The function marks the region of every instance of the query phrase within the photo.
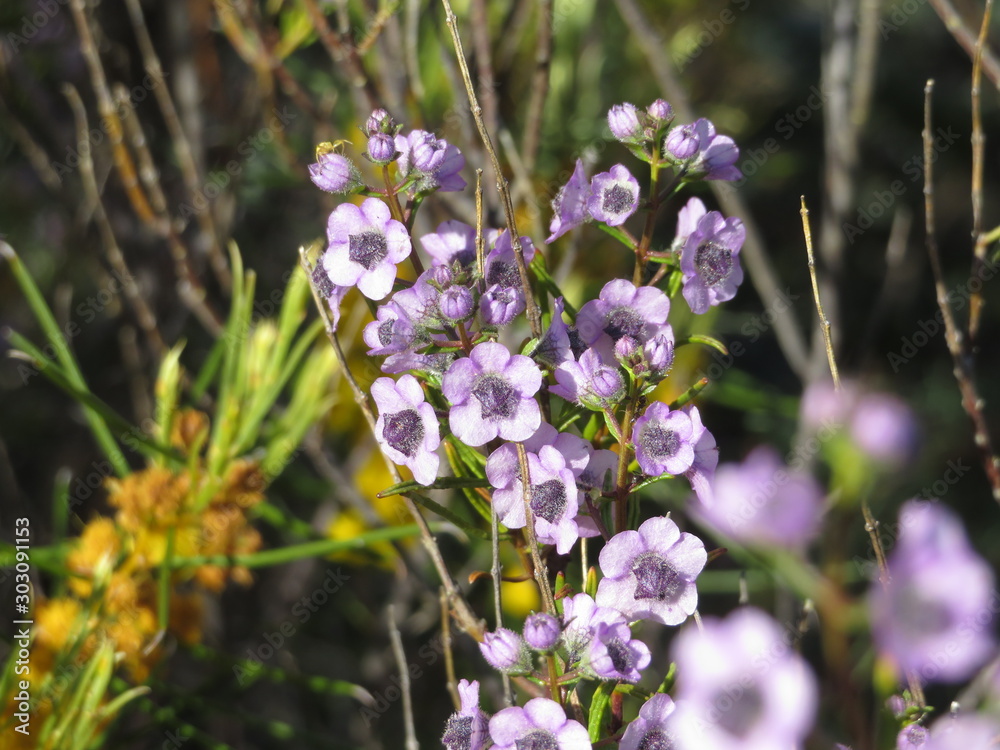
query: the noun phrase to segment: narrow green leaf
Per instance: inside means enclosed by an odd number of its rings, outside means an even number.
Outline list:
[[[608,710],[615,682],[600,682],[597,687],[592,698],[588,718],[588,730],[589,738],[592,743],[598,742],[601,738],[604,721],[604,714]]]
[[[384,498],[416,491],[425,491],[439,489],[450,489],[467,488],[490,487],[488,479],[482,478],[441,477],[428,487],[412,480],[405,481],[391,486],[378,493],[377,497]]]
[[[728,350],[724,344],[716,338],[705,335],[693,334],[676,340],[676,346],[679,347],[688,344],[698,343],[707,345],[725,355],[729,354]]]

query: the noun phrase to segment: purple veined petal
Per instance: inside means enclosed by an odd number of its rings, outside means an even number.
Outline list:
[[[462,358],[455,360],[446,372],[446,376],[442,383],[442,394],[453,404],[463,403],[467,400],[475,381],[482,373],[474,361],[468,358]]]
[[[606,578],[616,578],[627,576],[631,571],[631,564],[636,555],[647,550],[646,543],[638,531],[632,530],[626,530],[614,535],[602,549],[599,556],[599,565]]]
[[[356,284],[359,290],[369,299],[380,300],[385,298],[392,291],[392,285],[395,280],[397,271],[395,266],[384,264],[367,273],[362,273],[358,278]]]
[[[522,708],[514,706],[503,709],[492,717],[489,724],[490,735],[496,745],[513,747],[514,742],[532,729],[534,725],[527,716]]]
[[[480,407],[478,403],[471,402],[464,404],[453,406],[450,412],[449,423],[452,433],[465,443],[473,447],[484,445],[499,435],[498,423],[482,420]]]
[[[666,554],[671,551],[683,536],[676,523],[667,517],[652,517],[643,522],[638,529],[638,533],[641,538],[646,549]]]
[[[487,371],[500,372],[504,370],[510,361],[512,356],[507,348],[502,344],[495,342],[485,342],[473,348],[470,357],[475,364],[483,371]]]
[[[566,716],[564,711],[556,702],[546,699],[536,699],[528,700],[524,707],[524,711],[535,726],[556,733],[566,722]]]
[[[518,442],[525,440],[532,436],[541,423],[541,413],[537,402],[532,399],[522,399],[518,407],[516,416],[512,419],[499,423],[498,435],[506,440]]]

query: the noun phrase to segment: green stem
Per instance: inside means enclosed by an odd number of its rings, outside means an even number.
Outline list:
[[[658,188],[660,165],[659,161],[660,157],[659,150],[654,150],[650,166],[651,173],[649,191],[649,206],[643,233],[636,251],[636,261],[633,276],[633,284],[638,287],[641,283],[646,261],[646,256],[649,251],[655,226],[655,221],[660,203],[660,197],[658,193]]]
[[[632,435],[632,428],[635,417],[635,413],[640,390],[633,379],[631,382],[624,416],[621,423],[621,438],[619,442],[619,451],[615,490],[614,523],[614,533],[619,533],[627,528],[627,513],[629,490],[628,466],[630,462],[632,452],[630,446]]]

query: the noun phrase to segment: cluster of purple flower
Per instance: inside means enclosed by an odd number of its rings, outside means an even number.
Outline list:
[[[629,104],[614,106],[607,117],[611,132],[633,155],[650,166],[649,199],[643,201],[639,182],[622,163],[588,180],[581,160],[555,199],[548,243],[589,222],[601,224],[636,256],[632,279],[613,279],[574,312],[547,274],[539,284],[545,265],[530,238],[448,220],[418,239],[429,267],[416,255],[410,234],[417,208],[432,192],[462,190],[464,158],[455,147],[423,130],[405,134],[385,111],[375,111],[365,124],[366,157],[381,173],[385,188],[368,187],[350,159],[328,145],[318,149],[311,179],[324,191],[367,195],[361,204],[343,203],[328,218],[328,246],[312,277],[337,322],[342,298],[352,286],[379,305],[362,336],[385,374],[371,386],[378,413],[375,436],[388,459],[409,469],[418,483],[432,488],[443,474],[438,449],[447,440],[452,473],[488,485],[493,512],[508,533],[554,547],[556,555],[569,555],[580,540],[601,536],[600,581],[559,600],[556,610],[530,615],[521,634],[500,626],[479,645],[487,662],[505,674],[521,676],[555,691],[489,717],[479,708],[479,682],[460,682],[461,709],[448,720],[442,743],[449,749],[567,750],[591,747],[588,729],[564,712],[564,691],[582,679],[636,684],[651,661],[650,650],[631,630],[638,620],[680,627],[698,607],[696,580],[709,559],[704,542],[663,515],[630,528],[636,487],[652,479],[683,476],[693,491],[688,514],[721,538],[746,546],[803,550],[817,530],[825,493],[801,467],[787,468],[769,448],[752,452],[741,465],[718,465],[717,443],[688,396],[670,405],[650,397],[672,370],[676,338],[668,317],[678,292],[696,315],[733,297],[743,277],[738,256],[745,237],[743,225],[692,198],[678,212],[674,242],[660,251],[652,249],[653,220],[636,240],[623,225],[640,208],[654,216],[679,187],[696,180],[737,180],[737,146],[706,120],[675,126],[671,106],[659,99],[643,111]],[[797,636],[760,611],[746,606],[720,621],[682,628],[671,645],[679,674],[674,697],[655,692],[616,740],[626,750],[715,747],[745,750],[798,747],[810,729],[817,702],[816,680],[793,646]],[[893,555],[894,584],[871,594],[871,609],[877,645],[906,671],[922,672],[959,627],[965,629],[992,586],[992,577],[949,518],[932,518],[927,510]],[[968,639],[933,679],[960,679],[979,666],[994,644],[984,637]],[[901,424],[898,413],[840,405],[837,418],[869,419],[858,440]],[[514,351],[508,331],[536,298],[548,317],[527,343]],[[965,599],[948,583],[957,576],[974,581],[975,597]],[[398,266],[410,258],[418,277],[412,283],[398,279]],[[662,169],[674,171],[670,186],[658,184]],[[871,453],[891,457],[884,443],[871,446]]]

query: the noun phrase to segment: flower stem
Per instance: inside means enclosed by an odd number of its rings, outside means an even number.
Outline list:
[[[659,149],[653,151],[650,167],[649,207],[643,232],[636,251],[636,261],[633,276],[633,284],[638,287],[641,283],[642,277],[646,262],[646,256],[649,251],[655,226],[655,221],[661,198],[658,187],[660,166],[660,158]]]
[[[615,489],[614,524],[614,533],[619,533],[627,528],[627,507],[629,492],[628,469],[632,452],[629,446],[632,438],[632,430],[639,393],[634,380],[631,380],[625,413],[621,423],[621,438],[619,442],[619,450]]]

